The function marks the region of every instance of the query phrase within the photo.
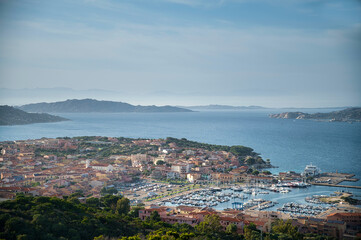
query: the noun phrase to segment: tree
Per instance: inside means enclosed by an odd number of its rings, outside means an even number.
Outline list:
[[[251,155],[253,151],[253,149],[248,147],[240,146],[233,146],[230,148],[230,152],[237,156],[244,156]]]
[[[104,207],[106,207],[112,209],[114,212],[116,209],[118,200],[122,198],[121,197],[112,195],[107,195],[101,198],[100,199],[100,200]]]
[[[134,208],[133,206],[129,214],[129,215],[135,218],[139,217],[139,210],[144,209],[144,207],[140,206],[135,206]]]
[[[301,239],[301,235],[298,231],[298,228],[295,226],[293,226],[291,221],[290,220],[284,221],[280,219],[278,220],[272,224],[272,228],[271,232],[274,234],[278,235],[280,238],[282,235],[282,239]]]
[[[100,200],[97,198],[92,197],[87,199],[86,200],[86,204],[92,207],[99,207],[100,205]]]
[[[152,221],[156,221],[157,222],[161,221],[161,219],[159,213],[157,211],[153,211],[150,215],[150,220]]]
[[[245,163],[250,166],[255,164],[256,162],[256,160],[252,157],[249,156],[245,159]]]
[[[196,224],[195,228],[199,233],[207,235],[211,235],[220,233],[222,229],[222,227],[220,223],[220,218],[218,215],[214,214],[210,214],[210,215],[205,216],[204,220],[197,225]]]
[[[128,214],[130,210],[130,203],[129,199],[128,199],[124,197],[122,198],[117,201],[116,212],[119,214]]]
[[[254,175],[259,175],[259,171],[257,170],[255,170],[251,173]]]
[[[111,194],[111,195],[119,193],[118,192],[118,190],[114,188],[115,187],[109,188],[104,187],[101,189],[101,193],[102,195]]]
[[[229,234],[237,234],[237,226],[234,224],[232,223],[228,225],[226,229],[226,233]]]
[[[158,160],[156,163],[156,165],[164,165],[166,163],[162,160]]]
[[[255,224],[254,223],[250,223],[250,224],[244,227],[244,236],[246,240],[257,240],[261,238],[260,231],[257,229]]]

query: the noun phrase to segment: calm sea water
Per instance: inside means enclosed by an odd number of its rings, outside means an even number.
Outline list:
[[[304,167],[311,162],[319,167],[323,171],[336,171],[356,174],[359,179],[361,175],[361,123],[324,122],[304,120],[274,119],[268,117],[269,112],[280,112],[280,110],[255,110],[251,111],[215,112],[169,113],[115,113],[57,114],[72,120],[67,122],[10,126],[0,126],[0,141],[30,139],[46,137],[82,136],[86,135],[107,136],[119,136],[137,138],[164,138],[169,136],[180,138],[184,137],[188,139],[207,143],[227,145],[243,145],[251,147],[265,159],[269,158],[273,165],[280,167],[271,171],[276,172],[293,170],[298,172],[303,171]],[[360,181],[352,184],[360,185]]]

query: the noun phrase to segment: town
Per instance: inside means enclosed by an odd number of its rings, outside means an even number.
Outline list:
[[[248,197],[258,195],[287,194],[295,188],[308,188],[313,184],[324,185],[349,181],[355,181],[352,174],[330,173],[321,175],[319,169],[310,163],[302,174],[291,171],[272,174],[268,169],[273,167],[269,159],[265,160],[251,148],[243,146],[225,146],[199,143],[185,139],[170,138],[162,139],[140,139],[105,137],[83,137],[10,141],[0,143],[1,152],[0,161],[1,168],[0,197],[3,200],[16,198],[16,194],[23,193],[35,196],[45,196],[62,198],[66,196],[76,196],[82,203],[91,198],[99,198],[107,194],[119,195],[128,198],[133,206],[142,206],[138,216],[145,221],[155,210],[159,215],[161,220],[168,223],[186,223],[192,226],[198,224],[208,215],[218,215],[222,226],[226,229],[231,223],[237,227],[237,232],[243,233],[244,226],[253,223],[260,230],[268,233],[271,229],[271,224],[278,219],[291,220],[301,233],[313,233],[322,234],[339,239],[353,239],[361,229],[361,209],[352,205],[358,202],[347,192],[338,192],[329,196],[315,195],[305,199],[309,204],[286,203],[281,207],[273,207],[278,203],[270,199]],[[229,206],[221,208],[216,206]]]

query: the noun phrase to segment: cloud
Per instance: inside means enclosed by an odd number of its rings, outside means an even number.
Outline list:
[[[92,25],[88,20],[89,16],[81,16],[74,21],[61,18],[40,18],[16,20],[10,25],[14,30],[1,39],[0,50],[2,57],[0,61],[0,87],[20,88],[65,86],[77,89],[94,88],[121,91],[137,97],[144,96],[150,92],[156,92],[169,99],[169,94],[181,98],[201,98],[238,101],[242,99],[279,99],[292,97],[299,99],[341,99],[335,96],[345,96],[355,102],[360,100],[357,92],[360,86],[357,82],[359,74],[355,74],[357,56],[353,52],[359,44],[359,25],[342,29],[325,28],[316,30],[279,26],[241,25],[217,19],[222,25],[196,23],[189,25],[160,22],[147,23],[93,14]],[[113,8],[114,1],[107,1],[105,5],[99,0],[82,3],[104,9],[110,14],[120,15],[135,6],[120,5]],[[215,1],[159,0],[196,7],[211,7],[224,4],[230,1]],[[354,58],[349,57],[354,54]]]
[[[347,60],[343,48],[347,39],[334,38],[335,33],[331,31],[315,32],[311,31],[273,28],[228,29],[199,27],[154,26],[131,24],[117,24],[111,30],[93,29],[82,25],[60,26],[54,21],[44,22],[21,23],[27,28],[54,35],[50,38],[34,38],[30,39],[10,38],[3,47],[9,62],[13,62],[12,66],[22,66],[22,73],[16,73],[14,69],[3,64],[3,72],[7,73],[8,82],[3,80],[2,84],[27,85],[43,85],[51,87],[56,81],[74,85],[79,88],[87,82],[88,86],[98,88],[102,86],[112,89],[115,85],[129,90],[134,89],[169,90],[175,87],[180,93],[190,88],[204,92],[225,94],[233,90],[242,94],[262,94],[267,90],[273,93],[279,93],[287,89],[291,91],[310,90],[313,86],[316,77],[318,83],[314,89],[319,89],[322,84],[326,85],[328,80],[337,78],[344,74],[344,78],[351,77],[345,67],[345,62],[339,61],[342,57]],[[37,72],[36,81],[28,82]],[[339,87],[340,82],[335,81],[335,86]]]

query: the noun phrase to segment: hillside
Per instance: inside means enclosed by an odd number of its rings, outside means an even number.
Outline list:
[[[191,110],[180,108],[179,107],[165,106],[157,107],[159,106],[137,106],[126,103],[121,102],[107,101],[100,101],[92,99],[80,99],[82,100],[73,99],[59,102],[47,103],[41,103],[29,104],[18,107],[22,110],[32,112],[65,113],[75,113],[98,112],[108,113],[115,112],[113,113],[120,112],[191,112]]]
[[[361,120],[361,108],[349,108],[339,111],[335,111],[327,113],[317,113],[311,114],[300,112],[286,112],[278,114],[270,114],[269,117],[274,118],[295,119],[301,119],[322,120],[334,121],[347,122],[360,122]]]
[[[18,194],[14,200],[0,202],[0,239],[16,240],[23,239],[53,240],[58,239],[83,239],[106,240],[110,239],[129,240],[139,240],[143,239],[152,240],[198,240],[213,239],[226,240],[257,239],[325,239],[315,234],[310,238],[297,232],[298,228],[291,225],[290,221],[285,222],[281,220],[275,221],[272,225],[271,233],[261,232],[257,229],[255,224],[251,223],[243,227],[244,235],[237,233],[237,226],[232,223],[224,229],[220,221],[220,217],[214,213],[204,217],[203,221],[193,227],[185,223],[170,224],[162,221],[161,217],[158,212],[154,210],[143,222],[138,217],[139,211],[143,211],[141,206],[130,207],[130,200],[121,196],[107,195],[100,198],[91,197],[86,199],[85,203],[80,203],[79,198],[85,199],[79,191],[61,199],[54,197],[35,197]]]
[[[28,113],[24,111],[8,106],[4,105],[6,106],[0,106],[0,125],[20,125],[25,124],[40,123],[55,122],[64,121],[68,120],[68,119],[44,113],[41,114],[37,113]]]

